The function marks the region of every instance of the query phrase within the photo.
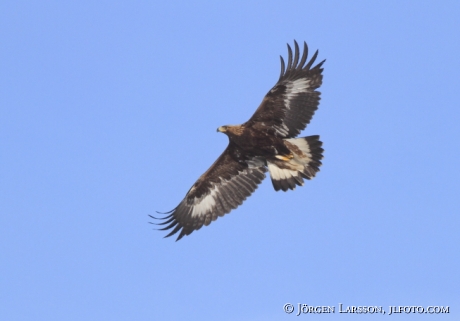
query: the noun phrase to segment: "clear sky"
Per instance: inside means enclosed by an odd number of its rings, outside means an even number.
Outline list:
[[[1,1],[0,8],[0,320],[227,320],[381,320],[460,320],[460,172],[459,167],[460,147],[460,1],[304,1]],[[197,178],[211,165],[227,145],[227,136],[215,132],[218,126],[246,122],[279,76],[279,55],[287,56],[286,43],[307,41],[311,52],[319,48],[319,61],[326,58],[321,105],[302,136],[320,134],[326,153],[318,177],[292,192],[275,192],[269,179],[238,209],[178,242],[153,228],[149,214],[174,209]],[[284,303],[335,306],[336,314],[294,316],[283,312]],[[450,314],[404,314],[388,316],[389,306],[450,306]],[[345,306],[383,306],[388,315],[373,314],[357,315],[338,313],[339,303]]]

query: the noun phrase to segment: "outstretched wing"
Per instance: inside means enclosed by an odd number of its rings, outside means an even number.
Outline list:
[[[281,56],[281,70],[280,77],[276,85],[267,93],[262,102],[254,114],[246,124],[250,124],[259,130],[266,131],[282,138],[292,138],[297,136],[306,126],[310,121],[319,104],[320,96],[320,92],[316,91],[322,83],[322,74],[323,69],[321,67],[325,60],[311,68],[317,56],[318,50],[306,65],[308,48],[305,42],[303,54],[299,62],[299,45],[294,40],[295,46],[294,59],[292,56],[292,49],[288,44],[288,64],[286,70],[283,58]]]
[[[241,205],[244,200],[253,193],[257,186],[265,177],[266,168],[265,163],[262,159],[248,157],[231,142],[226,149],[216,161],[196,182],[179,205],[173,211],[164,214],[170,214],[163,218],[164,222],[157,224],[162,225],[170,224],[160,230],[174,229],[165,237],[168,237],[180,231],[177,241],[185,235],[189,235],[195,230],[200,229],[203,225],[207,226],[213,221]]]

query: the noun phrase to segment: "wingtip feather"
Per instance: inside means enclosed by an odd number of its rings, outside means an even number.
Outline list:
[[[295,39],[294,41],[295,51],[294,55],[293,68],[296,69],[297,69],[299,56],[299,48],[298,44]]]
[[[316,51],[308,63],[305,67],[304,69],[309,70],[313,64],[317,57],[319,52],[317,49]]]
[[[299,68],[302,69],[306,61],[308,54],[308,47],[305,41],[304,42],[303,54],[301,60],[299,64]]]
[[[283,58],[280,54],[281,68],[281,70],[279,79],[281,79],[283,77],[285,70],[285,63]]]
[[[289,44],[287,44],[288,50],[288,62],[287,71],[289,71],[291,69],[292,65],[292,50]]]

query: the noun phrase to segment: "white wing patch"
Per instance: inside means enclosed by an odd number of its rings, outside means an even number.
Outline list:
[[[310,86],[310,80],[305,78],[301,78],[296,80],[287,82],[286,87],[286,91],[284,100],[286,108],[289,110],[290,108],[290,102],[297,94],[306,92]]]
[[[217,192],[218,187],[214,186],[210,193],[203,197],[197,200],[196,197],[191,215],[192,217],[199,216],[203,215],[212,211],[216,205],[216,201],[215,197]]]
[[[190,214],[192,218],[206,215],[215,211],[216,206],[220,198],[222,201],[222,196],[225,200],[221,193],[225,193],[225,188],[228,184],[230,188],[234,188],[245,189],[250,195],[253,191],[249,191],[247,184],[248,183],[238,182],[238,179],[245,179],[239,178],[240,174],[247,174],[248,170],[243,170],[229,180],[220,179],[220,183],[214,185],[210,192],[200,198],[195,198],[193,204],[193,209]],[[248,162],[249,169],[258,168],[264,165],[264,163],[260,158],[255,158]],[[238,201],[235,208],[243,202],[247,198],[245,197]]]
[[[309,91],[310,85],[310,80],[305,78],[302,78],[291,81],[288,81],[285,86],[286,86],[286,91],[284,97],[284,104],[286,109],[289,110],[291,109],[291,101],[299,94]],[[274,126],[275,131],[282,136],[288,136],[289,132],[289,129],[283,121],[282,125]]]

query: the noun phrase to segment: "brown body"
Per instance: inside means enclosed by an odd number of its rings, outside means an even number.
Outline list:
[[[246,124],[232,126],[228,125],[219,127],[218,131],[226,134],[229,138],[230,142],[234,143],[239,149],[243,150],[245,155],[249,155],[254,157],[258,156],[266,158],[272,158],[278,155],[287,156],[291,154],[290,150],[286,147],[284,140],[274,135],[270,135],[265,131],[258,129],[258,123],[250,122],[244,123]]]

